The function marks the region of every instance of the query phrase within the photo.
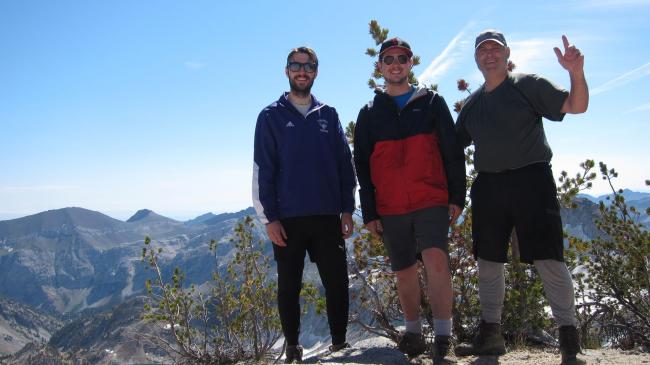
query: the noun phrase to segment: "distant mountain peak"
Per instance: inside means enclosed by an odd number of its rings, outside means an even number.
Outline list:
[[[199,216],[193,219],[186,221],[185,224],[189,226],[200,225],[214,225],[225,221],[231,219],[238,219],[248,215],[255,216],[255,211],[253,207],[249,207],[249,208],[235,212],[231,212],[216,214],[210,212]]]
[[[78,207],[66,207],[68,208],[55,209],[46,211],[32,215],[5,221],[0,221],[0,240],[4,237],[19,237],[25,235],[34,234],[40,232],[51,232],[60,230],[62,227],[73,228],[80,228],[106,230],[116,228],[125,223],[98,212]]]
[[[141,220],[146,218],[150,216],[150,215],[154,215],[156,214],[152,211],[148,209],[143,209],[139,210],[132,216],[126,221],[129,222],[133,222]]]
[[[149,209],[140,209],[132,216],[127,220],[128,223],[141,222],[170,222],[174,223],[178,222],[173,219],[160,215]]]

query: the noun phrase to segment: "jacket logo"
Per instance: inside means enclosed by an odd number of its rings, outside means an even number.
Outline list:
[[[328,121],[324,119],[318,119],[317,122],[319,124],[320,128],[320,132],[327,133],[328,133],[328,128],[327,130],[328,125]]]
[[[291,127],[295,127],[295,126],[290,120],[286,125],[287,128]]]

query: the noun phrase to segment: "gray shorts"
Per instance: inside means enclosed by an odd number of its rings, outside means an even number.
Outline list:
[[[383,243],[389,254],[392,271],[399,271],[407,268],[414,264],[418,258],[421,258],[421,251],[428,248],[439,248],[448,254],[448,236],[450,219],[447,206],[436,206],[401,215],[392,215],[382,216],[381,220],[383,228]]]

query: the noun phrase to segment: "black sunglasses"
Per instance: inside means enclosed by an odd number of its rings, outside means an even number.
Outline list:
[[[401,54],[403,55],[394,56],[390,55],[386,56],[383,57],[381,61],[382,62],[387,65],[391,65],[395,60],[397,57],[397,61],[401,64],[405,64],[408,62],[409,58],[408,56]]]
[[[316,71],[317,69],[317,64],[315,63],[310,63],[312,62],[304,63],[292,61],[294,62],[288,62],[287,67],[288,69],[293,72],[298,72],[301,68],[306,72],[311,73]]]

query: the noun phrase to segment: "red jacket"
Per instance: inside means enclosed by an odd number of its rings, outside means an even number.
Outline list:
[[[443,98],[435,92],[424,88],[418,88],[401,111],[390,95],[378,91],[373,101],[361,109],[356,123],[354,143],[354,159],[360,187],[360,194],[364,223],[377,219],[383,215],[393,215],[404,214],[432,206],[445,206],[451,203],[463,207],[465,195],[465,166],[463,149],[456,139],[452,117]]]

